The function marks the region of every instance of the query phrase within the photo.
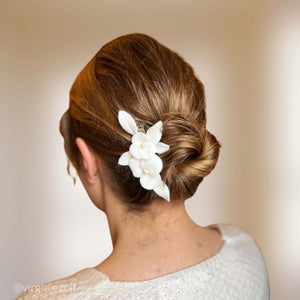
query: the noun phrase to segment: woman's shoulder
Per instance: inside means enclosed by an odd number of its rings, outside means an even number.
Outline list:
[[[243,236],[247,236],[245,235],[251,236],[249,232],[245,230],[238,226],[232,224],[226,223],[215,223],[205,226],[209,228],[211,227],[219,229],[223,237],[224,237],[228,240],[229,239],[237,238]]]
[[[33,286],[18,296],[15,300],[47,299],[63,299],[73,299],[79,297],[79,296],[84,298],[85,293],[88,293],[95,289],[103,282],[107,281],[107,276],[91,268],[86,268],[70,275],[66,277],[45,283]]]
[[[235,225],[224,223],[216,223],[207,226],[208,228],[212,227],[218,229],[224,241],[224,246],[226,254],[239,261],[244,261],[245,264],[251,264],[256,263],[258,267],[261,267],[262,269],[266,269],[265,259],[261,250],[256,240],[249,232],[242,228]]]
[[[253,282],[253,278],[257,278],[261,285],[263,285],[263,289],[267,295],[269,291],[269,284],[268,273],[266,264],[264,256],[256,240],[249,232],[245,230],[240,227],[230,224],[222,223],[208,225],[213,227],[217,227],[220,231],[226,244],[226,249],[224,257],[224,264],[234,272],[238,276],[242,276],[250,282]]]
[[[206,226],[209,227],[213,227],[219,229],[224,241],[226,242],[226,247],[231,250],[239,254],[244,254],[245,252],[262,260],[264,260],[262,252],[255,237],[246,230],[242,228],[232,224],[222,223],[216,223]]]
[[[229,245],[237,245],[241,247],[243,246],[247,246],[252,245],[250,246],[258,247],[256,239],[246,230],[241,228],[241,227],[231,224],[227,223],[215,223],[207,226],[209,228],[211,227],[216,228],[219,230],[222,236],[224,241]]]

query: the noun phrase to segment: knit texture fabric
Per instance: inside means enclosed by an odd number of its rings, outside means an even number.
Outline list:
[[[264,258],[258,246],[252,236],[234,225],[220,223],[207,226],[218,228],[223,238],[224,243],[221,249],[211,257],[194,265],[166,275],[143,281],[111,281],[106,274],[93,268],[86,268],[68,277],[32,287],[20,295],[16,300],[47,299],[101,300],[112,299],[118,300],[127,299],[164,299],[191,300],[195,299],[208,300],[225,299],[232,300],[236,299],[243,300],[269,300],[270,295],[268,274]]]

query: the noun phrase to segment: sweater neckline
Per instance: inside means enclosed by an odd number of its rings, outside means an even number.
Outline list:
[[[110,280],[109,276],[105,273],[92,267],[85,270],[96,272],[95,275],[99,276],[106,281],[112,284],[126,284],[130,285],[139,284],[144,284],[158,282],[163,281],[167,279],[175,278],[183,274],[187,274],[189,272],[193,272],[197,268],[199,268],[205,265],[217,260],[223,253],[227,248],[229,236],[226,235],[225,227],[223,228],[221,223],[211,224],[205,227],[209,228],[217,228],[221,235],[223,240],[223,244],[219,251],[210,257],[195,264],[181,269],[167,274],[150,279],[146,280],[136,281],[122,281]]]

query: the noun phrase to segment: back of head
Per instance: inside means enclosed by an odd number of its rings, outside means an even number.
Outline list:
[[[146,130],[159,120],[163,121],[163,126],[161,142],[166,143],[170,146],[169,150],[159,155],[163,163],[163,168],[160,175],[169,188],[171,201],[183,201],[193,195],[201,182],[214,168],[218,159],[221,143],[206,128],[206,109],[204,87],[192,68],[180,55],[166,47],[150,36],[139,33],[122,35],[104,45],[81,71],[74,82],[70,91],[70,100],[68,113],[70,122],[68,137],[69,158],[77,170],[82,164],[80,153],[75,143],[75,138],[80,137],[102,158],[106,165],[108,174],[110,187],[123,202],[129,211],[143,211],[159,196],[152,190],[146,190],[141,186],[138,178],[134,177],[129,167],[118,165],[119,156],[128,150],[131,143],[131,136],[120,125],[118,121],[118,110],[126,110],[134,119],[138,126]]]

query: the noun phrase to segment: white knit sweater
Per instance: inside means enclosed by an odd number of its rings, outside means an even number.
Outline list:
[[[135,282],[111,281],[106,274],[93,268],[86,268],[65,278],[60,279],[41,285],[37,285],[21,294],[17,299],[54,299],[99,300],[114,299],[118,300],[127,299],[169,299],[188,300],[199,299],[204,300],[225,299],[232,300],[236,299],[245,300],[268,300],[270,296],[268,275],[266,265],[263,256],[254,239],[247,233],[235,226],[228,224],[212,224],[207,227],[217,227],[221,232],[224,242],[222,248],[213,256],[199,263],[175,272],[148,280]]]

